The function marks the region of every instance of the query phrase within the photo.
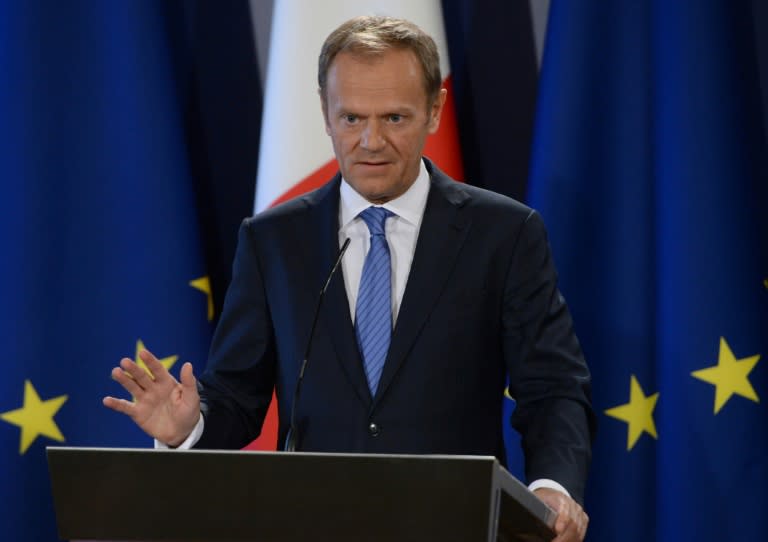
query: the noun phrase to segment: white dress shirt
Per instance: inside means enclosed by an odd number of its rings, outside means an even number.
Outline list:
[[[423,161],[418,176],[406,193],[380,206],[394,213],[385,223],[385,233],[390,252],[392,272],[391,279],[393,329],[399,311],[413,258],[430,186],[429,176]],[[341,263],[346,291],[349,303],[352,322],[354,323],[356,306],[363,265],[370,246],[370,232],[364,220],[358,216],[364,210],[372,205],[342,179],[340,191],[339,222],[340,226],[338,237],[340,247],[348,237],[350,244]]]

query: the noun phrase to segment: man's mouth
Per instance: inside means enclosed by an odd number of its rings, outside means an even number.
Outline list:
[[[357,164],[360,165],[367,166],[371,167],[384,166],[389,164],[389,162],[385,161],[358,161]]]

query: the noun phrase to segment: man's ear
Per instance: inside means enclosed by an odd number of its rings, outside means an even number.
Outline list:
[[[324,120],[326,134],[330,136],[331,132],[329,120],[328,115],[328,108],[327,101],[323,93],[322,89],[318,88],[318,95],[320,99],[321,104],[321,108]]]
[[[429,126],[428,133],[433,134],[438,130],[440,123],[442,113],[447,97],[447,90],[443,87],[439,92],[432,105],[429,112]]]

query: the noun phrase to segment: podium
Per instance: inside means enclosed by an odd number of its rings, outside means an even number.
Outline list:
[[[338,454],[235,451],[119,449],[52,447],[46,448],[59,534],[65,540],[215,542],[289,542],[300,541],[341,542],[446,541],[469,542],[535,542],[552,540],[555,513],[510,474],[493,457],[475,456]]]

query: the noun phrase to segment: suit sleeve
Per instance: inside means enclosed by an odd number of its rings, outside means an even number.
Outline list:
[[[571,317],[565,302],[557,287],[557,276],[543,222],[537,212],[531,211],[519,232],[505,285],[503,325],[504,329],[504,353],[510,376],[510,391],[517,404],[511,423],[521,433],[527,480],[549,478],[562,484],[578,502],[582,503],[595,428],[595,418],[591,407],[590,374],[574,331]]]
[[[262,271],[258,257],[251,221],[247,218],[240,228],[231,284],[227,292],[221,317],[213,338],[207,369],[199,381],[205,428],[201,438],[196,444],[195,448],[242,448],[259,435],[274,389],[276,360],[273,327],[268,308]]]

